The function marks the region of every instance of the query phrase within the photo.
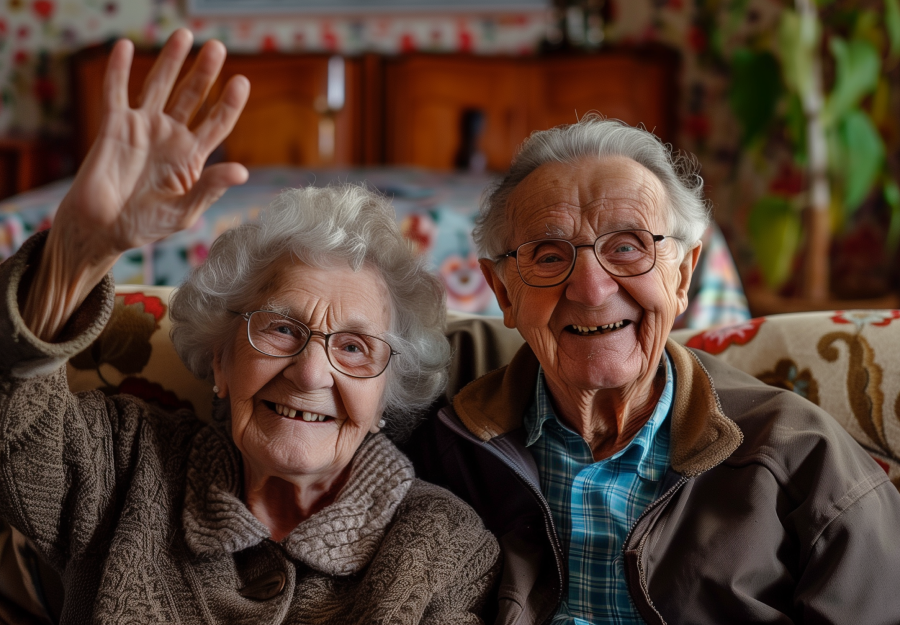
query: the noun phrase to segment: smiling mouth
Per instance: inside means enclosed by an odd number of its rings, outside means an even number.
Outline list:
[[[287,418],[309,422],[316,422],[333,421],[334,417],[306,411],[299,411],[284,405],[267,401],[262,402],[270,409],[279,415]]]
[[[582,326],[573,324],[566,326],[566,331],[579,336],[593,336],[605,334],[619,330],[631,324],[631,320],[623,320],[612,323],[598,326]]]

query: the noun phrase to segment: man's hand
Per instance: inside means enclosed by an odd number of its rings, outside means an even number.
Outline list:
[[[158,240],[192,225],[201,213],[233,185],[246,182],[247,170],[237,163],[224,163],[202,169],[209,155],[231,131],[249,95],[249,81],[240,75],[231,79],[209,111],[191,130],[188,124],[214,84],[227,54],[220,41],[206,42],[185,78],[175,87],[179,71],[194,41],[190,32],[181,28],[170,37],[148,76],[137,109],[129,106],[127,89],[133,50],[132,42],[123,39],[114,46],[108,65],[103,90],[103,115],[100,132],[58,210],[35,279],[28,294],[24,317],[30,328],[42,339],[50,341],[97,283],[105,276],[122,252]]]

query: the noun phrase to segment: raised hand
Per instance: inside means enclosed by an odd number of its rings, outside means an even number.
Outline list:
[[[185,78],[175,87],[178,73],[192,45],[192,34],[181,28],[169,38],[147,78],[138,107],[129,107],[127,87],[134,46],[127,40],[118,41],[111,53],[103,90],[103,116],[100,132],[59,208],[23,312],[27,324],[40,337],[50,341],[90,291],[110,269],[122,252],[157,240],[190,226],[229,187],[246,181],[247,169],[236,163],[225,163],[202,168],[210,153],[230,133],[249,95],[249,82],[242,76],[232,78],[205,117],[191,130],[188,125],[193,114],[202,105],[223,64],[227,52],[219,41],[206,42]]]
[[[221,69],[225,56],[224,46],[219,41],[210,41],[204,46],[190,71],[172,93],[172,89],[181,66],[191,47],[192,37],[189,31],[181,29],[171,36],[147,78],[139,107],[129,108],[127,89],[133,46],[128,40],[119,41],[113,49],[107,69],[103,98],[103,118],[100,132],[56,216],[54,228],[64,230],[71,243],[84,241],[97,254],[118,254],[164,237],[187,227],[230,186],[246,181],[247,169],[235,163],[221,164],[202,170],[207,157],[232,129],[249,94],[249,82],[241,76],[230,81],[223,93],[193,132],[187,125],[192,114],[202,103]],[[171,104],[164,109],[171,93]]]

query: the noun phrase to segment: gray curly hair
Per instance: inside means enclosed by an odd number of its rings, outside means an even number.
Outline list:
[[[483,197],[473,236],[481,258],[496,259],[508,251],[510,245],[506,205],[513,190],[531,173],[543,164],[551,162],[571,163],[586,157],[600,158],[618,156],[630,158],[650,170],[662,183],[668,202],[667,224],[670,235],[678,242],[682,255],[699,241],[710,220],[710,208],[703,195],[703,179],[698,175],[699,167],[695,157],[675,152],[647,130],[630,126],[618,120],[605,119],[596,114],[588,114],[575,124],[558,126],[548,130],[534,132],[520,147],[506,176],[492,186]]]
[[[271,294],[271,266],[288,253],[309,266],[328,267],[336,259],[346,260],[355,271],[367,265],[378,271],[385,281],[392,309],[390,332],[386,338],[400,354],[391,358],[384,400],[386,421],[385,432],[395,438],[404,438],[415,426],[419,415],[432,403],[446,385],[450,349],[443,332],[446,320],[444,292],[438,279],[426,269],[425,260],[416,254],[400,233],[393,208],[387,199],[360,186],[348,184],[329,187],[286,190],[260,216],[260,220],[228,230],[215,241],[204,264],[194,270],[173,296],[169,312],[173,322],[171,337],[178,354],[195,376],[211,381],[213,358],[227,347],[241,320],[228,310],[247,310]]]

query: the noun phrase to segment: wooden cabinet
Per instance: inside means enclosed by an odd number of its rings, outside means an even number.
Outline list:
[[[460,144],[460,121],[465,110],[477,109],[483,112],[485,123],[481,144],[489,170],[503,170],[507,168],[518,146],[531,132],[576,120],[591,111],[635,125],[642,124],[666,141],[674,141],[677,119],[677,54],[663,50],[649,51],[612,51],[591,55],[539,58],[410,55],[385,60],[385,161],[394,164],[410,164],[441,169],[451,169]]]
[[[609,50],[589,55],[518,57],[408,54],[390,58],[373,54],[344,59],[345,105],[335,114],[322,113],[327,86],[328,56],[279,54],[230,55],[211,94],[214,99],[230,76],[241,73],[250,79],[251,91],[247,107],[217,156],[249,165],[291,164],[304,166],[401,164],[452,170],[461,145],[461,122],[466,111],[478,111],[484,125],[479,144],[489,170],[505,171],[521,142],[533,131],[571,122],[591,111],[634,124],[641,123],[667,141],[675,140],[678,55],[670,50]],[[75,90],[76,157],[81,161],[99,130],[102,82],[109,49],[97,46],[74,56],[72,83]],[[143,81],[153,64],[154,52],[138,51],[135,56],[129,87],[131,101],[137,103]],[[323,153],[322,133],[333,127],[333,157]]]

